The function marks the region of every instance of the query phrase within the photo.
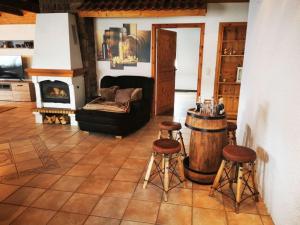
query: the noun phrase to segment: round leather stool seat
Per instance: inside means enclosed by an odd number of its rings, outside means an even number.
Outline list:
[[[225,159],[235,162],[244,163],[250,162],[254,162],[256,159],[256,152],[253,150],[249,148],[243,146],[233,145],[227,145],[223,150],[223,155]]]
[[[227,127],[228,131],[235,131],[237,129],[237,125],[235,123],[231,122],[227,122]]]
[[[169,121],[164,121],[159,124],[159,128],[162,130],[166,130],[170,131],[175,130],[180,130],[181,128],[181,123]]]
[[[164,154],[170,154],[179,153],[181,149],[180,143],[178,141],[169,139],[159,139],[153,142],[153,151],[157,153]]]

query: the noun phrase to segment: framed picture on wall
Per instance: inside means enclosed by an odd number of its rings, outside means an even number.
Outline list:
[[[241,82],[242,76],[243,67],[237,67],[237,71],[236,82],[239,83]]]

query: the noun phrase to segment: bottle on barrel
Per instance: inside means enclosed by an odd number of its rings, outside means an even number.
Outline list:
[[[201,96],[198,96],[196,103],[196,112],[201,112],[202,105],[201,100]]]

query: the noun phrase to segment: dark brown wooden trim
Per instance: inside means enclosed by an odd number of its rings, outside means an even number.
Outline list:
[[[181,24],[153,24],[152,27],[151,51],[151,75],[155,82],[154,88],[153,109],[152,111],[155,116],[156,114],[156,98],[157,100],[156,91],[156,62],[156,58],[157,50],[156,52],[157,44],[156,46],[157,41],[156,34],[158,29],[163,28],[200,28],[200,36],[199,57],[198,68],[197,89],[197,96],[199,96],[201,92],[202,71],[203,63],[203,53],[204,43],[205,27],[205,23],[185,23]]]
[[[207,12],[207,9],[179,9],[175,10],[171,9],[173,10],[110,10],[105,11],[99,10],[83,11],[79,11],[78,13],[80,17],[87,17],[106,18],[110,18],[117,17],[128,18],[149,17],[166,17],[187,16],[205,16]]]
[[[29,76],[48,76],[65,77],[73,77],[77,76],[82,75],[84,74],[84,70],[82,68],[78,69],[70,70],[66,70],[48,69],[39,69],[27,68],[29,69],[25,69],[25,70]]]

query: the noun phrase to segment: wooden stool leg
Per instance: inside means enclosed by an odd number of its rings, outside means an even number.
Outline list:
[[[163,131],[159,130],[158,137],[158,139],[161,139],[162,132]]]
[[[168,133],[168,137],[169,139],[173,139],[173,132],[169,130]]]
[[[258,195],[258,191],[257,186],[255,180],[255,163],[253,163],[255,162],[251,163],[251,174],[252,182],[255,193],[255,201],[258,202],[259,200]]]
[[[239,211],[239,207],[241,199],[241,195],[243,179],[243,164],[240,164],[238,167],[238,173],[237,184],[236,199],[236,203],[235,210],[237,214]]]
[[[167,155],[163,156],[165,157],[165,161],[164,174],[164,200],[167,201],[167,194],[169,187],[169,156]]]
[[[185,147],[182,135],[181,131],[178,131],[180,141],[183,152],[183,156],[186,157],[187,156]]]
[[[222,161],[216,176],[215,178],[209,194],[211,196],[213,196],[214,192],[217,188],[219,184],[220,178],[221,180],[222,175],[226,162],[227,161],[223,160]]]
[[[182,155],[180,154],[178,154],[177,159],[179,174],[181,181],[183,181],[183,187],[186,188],[186,180],[184,175],[184,171],[183,162]]]
[[[144,182],[143,188],[145,189],[146,188],[151,172],[151,168],[152,170],[153,163],[155,159],[154,153],[152,153],[149,163],[146,173],[145,177]]]

